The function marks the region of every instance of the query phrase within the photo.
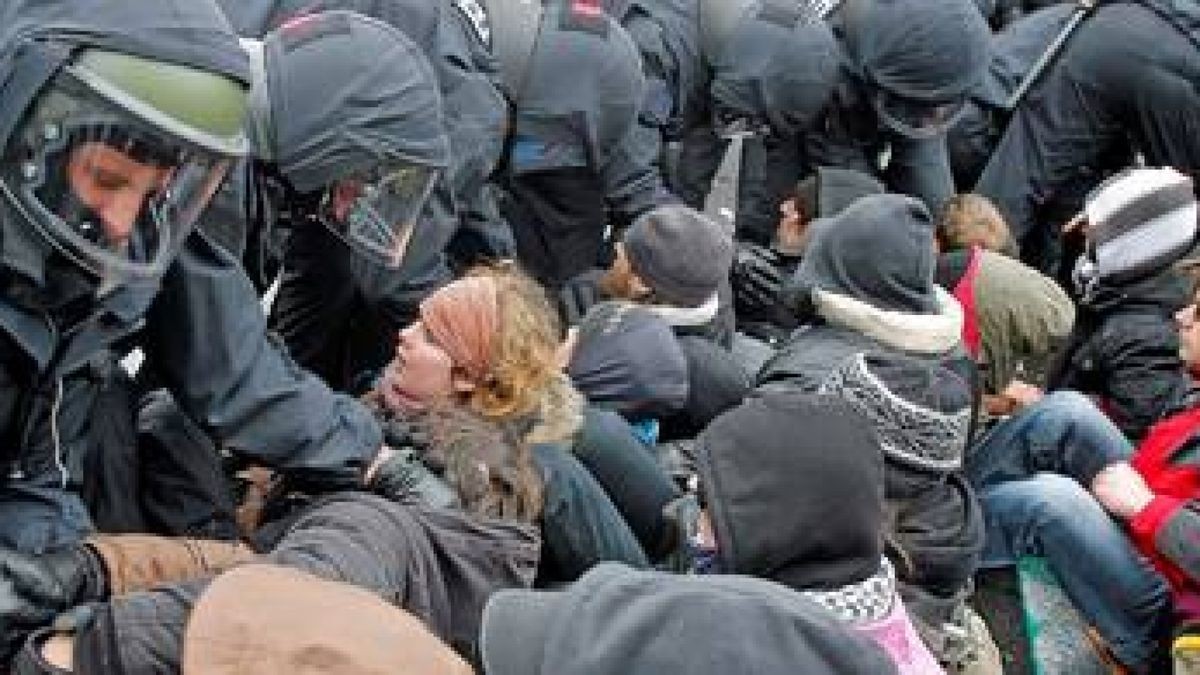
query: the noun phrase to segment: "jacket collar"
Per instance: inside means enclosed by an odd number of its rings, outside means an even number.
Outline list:
[[[653,304],[641,305],[658,316],[672,327],[689,327],[702,326],[709,323],[716,317],[719,307],[719,295],[715,293],[702,304],[696,307],[681,307]]]
[[[894,348],[904,351],[925,354],[941,354],[960,344],[964,318],[962,309],[957,300],[944,289],[937,287],[935,293],[939,312],[935,314],[916,314],[879,309],[865,302],[850,297],[821,290],[814,291],[814,302],[818,315],[831,324],[858,332]]]

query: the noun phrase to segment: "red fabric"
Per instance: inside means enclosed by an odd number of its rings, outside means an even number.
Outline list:
[[[962,332],[962,337],[964,345],[971,357],[978,360],[981,348],[981,338],[976,311],[975,291],[974,284],[979,272],[982,255],[980,247],[976,246],[971,248],[971,254],[965,272],[953,289],[952,294],[959,302],[963,310],[964,320]]]
[[[1174,464],[1173,457],[1180,448],[1200,430],[1200,406],[1166,417],[1153,426],[1134,454],[1132,465],[1141,474],[1157,497],[1129,522],[1132,536],[1139,550],[1154,562],[1155,566],[1166,575],[1176,591],[1195,586],[1181,570],[1157,552],[1155,542],[1158,532],[1177,510],[1187,501],[1200,498],[1200,467]]]

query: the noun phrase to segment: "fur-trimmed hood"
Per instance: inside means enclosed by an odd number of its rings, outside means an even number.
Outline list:
[[[853,330],[899,350],[924,354],[938,354],[950,351],[960,343],[964,319],[962,308],[954,297],[939,287],[935,291],[938,312],[934,314],[918,314],[880,309],[861,300],[827,291],[814,290],[813,299],[817,314],[831,324]]]

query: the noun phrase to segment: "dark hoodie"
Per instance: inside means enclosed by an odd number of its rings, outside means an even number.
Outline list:
[[[501,588],[528,587],[532,582],[538,555],[537,535],[531,527],[505,521],[476,519],[455,511],[422,509],[393,503],[372,495],[348,492],[322,501],[295,522],[272,552],[262,557],[268,562],[305,571],[323,579],[347,583],[366,589],[419,618],[430,631],[471,659],[475,653],[484,602]],[[98,675],[134,673],[179,673],[189,613],[212,579],[205,578],[160,585],[156,590],[126,594],[97,609],[97,621],[77,636],[76,669]]]
[[[1047,388],[1076,390],[1097,396],[1101,407],[1126,435],[1138,440],[1188,389],[1188,376],[1179,355],[1179,338],[1173,315],[1190,301],[1192,283],[1181,273],[1169,270],[1122,286],[1100,283],[1078,307],[1076,321],[1066,345],[1053,364],[1047,379]]]
[[[842,399],[791,391],[773,391],[754,397],[716,419],[698,439],[698,468],[716,538],[721,571],[769,578],[797,590],[829,590],[859,582],[879,572],[883,552],[884,504],[884,458],[871,427]]]
[[[962,311],[950,295],[934,287],[933,225],[926,209],[911,197],[887,194],[864,197],[836,217],[816,221],[796,279],[800,293],[814,301],[803,323],[758,374],[759,391],[793,388],[839,395],[868,415],[887,455],[886,490],[892,515],[891,531],[912,562],[896,563],[902,595],[915,617],[936,628],[948,621],[956,605],[964,601],[985,537],[978,504],[960,472],[971,419],[973,364],[961,347]]]
[[[696,578],[656,572],[639,572],[614,563],[598,565],[577,583],[559,592],[500,592],[490,599],[485,610],[481,639],[484,670],[490,675],[658,675],[681,672],[690,675],[728,675],[734,673],[778,675],[801,673],[879,674],[896,672],[888,657],[870,642],[854,636],[829,613],[780,585],[742,576]]]

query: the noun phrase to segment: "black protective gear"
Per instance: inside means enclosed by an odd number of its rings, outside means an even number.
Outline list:
[[[779,304],[779,293],[784,283],[784,257],[774,249],[749,242],[738,242],[731,272],[731,279],[737,311],[739,315],[745,312],[761,312]]]
[[[32,555],[9,549],[0,549],[0,653],[5,659],[13,654],[25,640],[30,631],[50,624],[57,614],[81,602],[100,599],[106,595],[102,564],[81,544],[41,555]]]
[[[1193,3],[1140,0],[1102,3],[1078,28],[1019,104],[973,190],[995,202],[1022,248],[1023,257],[1047,270],[1054,268],[1059,226],[1078,210],[1088,191],[1112,173],[1130,164],[1134,154],[1140,155],[1145,166],[1171,166],[1190,174],[1200,167],[1200,136],[1194,111],[1200,104],[1200,93],[1194,85],[1200,76],[1200,7]]]

